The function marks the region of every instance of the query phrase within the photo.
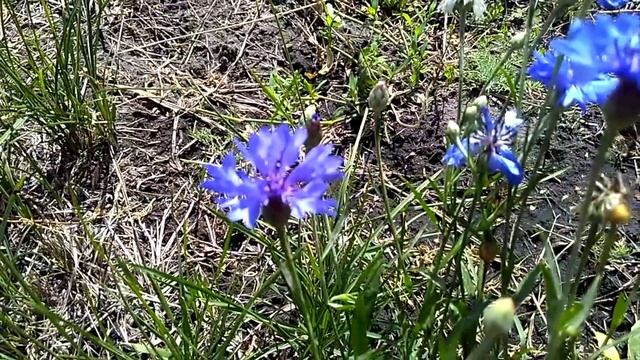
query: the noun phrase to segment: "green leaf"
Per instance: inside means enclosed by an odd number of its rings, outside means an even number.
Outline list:
[[[579,320],[580,315],[583,311],[583,305],[578,302],[574,303],[565,310],[559,320],[560,327],[559,330],[560,336],[563,338],[570,337],[574,337],[579,335]]]
[[[476,271],[476,267],[465,257],[467,261],[463,261],[460,267],[464,289],[467,294],[475,294],[477,285],[477,280],[475,275]]]
[[[563,305],[561,299],[561,283],[558,266],[552,249],[547,238],[545,241],[544,261],[541,268],[545,285],[545,291],[548,309],[546,315],[549,328],[553,331],[558,328],[556,326],[562,313]]]
[[[349,294],[342,294],[334,296],[329,299],[328,305],[333,308],[337,310],[346,311],[350,311],[355,309],[355,305],[357,300],[357,294],[347,293]]]
[[[476,346],[475,336],[481,314],[489,303],[488,301],[474,305],[474,309],[461,318],[456,324],[450,336],[445,339],[440,339],[439,354],[441,360],[450,360],[459,359],[458,355],[457,348],[463,338],[464,338],[465,348],[472,348]],[[467,337],[472,334],[471,338]]]
[[[631,331],[632,335],[628,338],[628,345],[627,354],[629,360],[640,360],[640,321],[638,321],[632,326]]]
[[[513,297],[516,306],[522,303],[536,287],[538,283],[539,277],[544,265],[540,264],[528,273],[526,278],[522,282]]]
[[[163,359],[169,359],[172,355],[170,350],[166,348],[160,348],[151,346],[146,344],[138,343],[127,343],[126,345],[131,347],[134,351],[140,355],[154,355],[159,357]]]
[[[563,314],[560,318],[559,327],[559,334],[562,338],[567,337],[574,337],[579,335],[593,305],[602,276],[598,274],[590,286],[582,301],[572,304]]]
[[[382,252],[379,252],[375,259],[372,261],[364,272],[367,280],[363,290],[358,296],[355,306],[354,313],[351,323],[351,336],[350,343],[357,359],[369,352],[369,343],[367,333],[370,326],[375,303],[380,287],[380,279],[383,267],[382,258]]]
[[[618,297],[614,308],[611,322],[610,331],[615,331],[620,325],[624,321],[624,316],[628,309],[629,303],[628,299],[625,293],[621,293]]]

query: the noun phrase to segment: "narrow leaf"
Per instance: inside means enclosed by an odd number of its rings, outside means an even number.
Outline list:
[[[625,293],[621,293],[618,297],[614,308],[611,323],[610,331],[615,331],[620,325],[623,322],[625,313],[628,311],[629,301]]]
[[[628,360],[640,360],[640,321],[638,321],[632,326],[631,331],[632,335],[628,338]]]
[[[359,295],[356,301],[353,317],[351,323],[351,346],[356,357],[359,358],[369,352],[369,343],[367,333],[370,326],[376,298],[380,288],[380,278],[382,271],[382,257],[380,252],[364,272],[370,274],[364,289]]]
[[[528,273],[526,278],[522,282],[513,297],[514,302],[518,305],[522,303],[531,293],[534,290],[538,283],[539,277],[544,265],[540,264]]]

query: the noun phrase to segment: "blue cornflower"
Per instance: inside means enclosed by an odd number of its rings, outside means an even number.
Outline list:
[[[553,75],[557,57],[563,55],[563,61],[559,67],[555,84],[561,105],[566,106],[577,104],[585,111],[587,104],[592,103],[602,106],[607,105],[609,109],[626,108],[632,105],[638,107],[636,99],[640,93],[640,17],[633,14],[622,14],[616,17],[605,15],[597,15],[594,21],[588,21],[577,19],[572,22],[566,37],[551,40],[549,51],[544,56],[536,52],[534,62],[529,69],[529,75],[549,87],[554,86]],[[623,114],[615,117],[627,116]]]
[[[292,132],[286,124],[275,128],[263,127],[250,137],[247,144],[237,143],[237,147],[244,157],[256,168],[252,175],[236,168],[236,157],[231,153],[226,155],[220,165],[204,165],[209,177],[203,181],[201,186],[207,190],[218,193],[217,202],[222,208],[228,208],[228,218],[233,221],[241,221],[248,227],[253,228],[262,213],[275,226],[283,226],[289,215],[299,219],[312,214],[335,215],[336,200],[324,198],[331,182],[341,179],[343,159],[331,154],[333,149],[332,145],[320,145],[313,148],[300,160],[301,148],[307,137],[307,130],[301,127]]]
[[[587,78],[596,79],[604,74],[609,74],[623,82],[631,82],[640,88],[640,16],[632,14],[622,14],[615,17],[601,14],[596,16],[594,21],[573,20],[566,37],[553,40],[549,46],[557,53],[563,55],[582,73],[581,78]]]
[[[625,6],[629,1],[630,0],[597,0],[598,5],[604,9],[607,10],[614,10],[619,9]]]
[[[619,81],[618,79],[607,74],[599,74],[594,78],[590,72],[581,71],[580,67],[574,65],[569,59],[564,58],[558,69],[556,78],[554,83],[554,72],[558,58],[558,54],[552,51],[549,51],[544,54],[537,52],[534,53],[534,63],[528,68],[528,73],[531,78],[540,82],[548,87],[555,85],[558,92],[558,102],[564,107],[568,107],[576,104],[585,112],[588,104],[594,104],[603,105],[618,85]]]
[[[483,153],[487,153],[487,166],[489,171],[493,173],[498,172],[502,173],[507,179],[510,185],[517,185],[522,182],[524,175],[524,171],[512,149],[512,146],[516,136],[518,127],[522,124],[523,120],[518,117],[515,111],[510,111],[506,113],[502,121],[496,122],[490,113],[489,109],[485,106],[480,108],[481,112],[481,128],[474,132],[468,137],[462,139],[459,144],[451,145],[446,152],[443,161],[446,165],[460,168],[466,166],[468,156]]]
[[[571,83],[583,89],[588,83],[586,94],[595,95],[595,100],[602,108],[608,124],[615,128],[621,129],[634,123],[640,113],[640,102],[636,99],[640,98],[640,15],[625,13],[615,17],[607,15],[597,15],[593,21],[574,20],[570,26],[567,36],[553,40],[550,44],[550,51],[562,56],[571,64],[563,71],[571,75],[563,75],[563,79],[571,79]],[[607,77],[613,78],[616,82],[615,86]],[[610,86],[614,87],[613,91],[609,91]]]

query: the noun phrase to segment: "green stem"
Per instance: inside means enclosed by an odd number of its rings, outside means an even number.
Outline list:
[[[588,219],[588,214],[596,184],[606,160],[607,151],[613,142],[617,132],[614,128],[607,126],[601,139],[597,154],[592,163],[592,167],[583,201],[579,211],[579,220],[575,235],[575,239],[573,244],[569,261],[569,275],[568,279],[573,279],[576,275],[576,267],[579,254],[582,243],[582,235]],[[563,292],[569,296],[570,282],[565,282]],[[588,256],[588,254],[583,254],[583,256]]]
[[[584,252],[583,250],[584,255],[581,257],[579,265],[577,269],[575,277],[572,282],[569,298],[571,303],[576,297],[579,283],[580,283],[580,277],[589,258],[589,254],[596,243],[598,238],[597,236],[599,227],[599,224],[595,222],[591,224],[585,245]]]
[[[607,231],[607,236],[605,239],[599,262],[596,268],[596,275],[602,275],[608,262],[613,245],[617,238],[617,225],[611,225]]]
[[[520,203],[519,210],[508,240],[509,247],[512,248],[516,238],[519,234],[519,230],[524,212],[522,209],[524,209],[529,196],[533,191],[538,183],[538,174],[546,154],[550,146],[551,141],[555,132],[560,115],[560,109],[557,105],[552,108],[548,119],[549,123],[544,141],[539,151],[533,167],[533,170],[530,177],[530,181],[522,192],[519,199]],[[515,262],[515,255],[512,251],[509,255],[509,261],[511,264]],[[526,156],[523,160],[523,167],[526,160]],[[512,276],[509,272],[508,277]],[[506,269],[510,272],[512,270]]]
[[[306,324],[308,334],[311,346],[312,355],[314,360],[318,360],[322,359],[319,349],[318,343],[314,333],[314,329],[304,295],[302,291],[300,280],[297,273],[293,256],[288,238],[284,227],[278,227],[277,230],[278,235],[284,255],[284,271],[281,271],[285,280],[289,287],[295,302],[301,311]]]
[[[505,210],[505,215],[504,234],[502,243],[501,256],[501,296],[506,296],[508,291],[511,277],[511,271],[513,268],[513,263],[515,260],[515,256],[510,256],[514,253],[512,249],[513,243],[509,237],[510,231],[510,220],[513,204],[512,188],[509,186],[507,196],[507,202]]]
[[[484,301],[484,290],[486,275],[486,263],[483,261],[481,261],[477,268],[478,283],[477,294],[477,301],[480,302]]]
[[[525,35],[523,47],[523,57],[522,64],[518,78],[518,92],[516,100],[516,109],[522,109],[522,102],[524,91],[524,84],[527,67],[526,65],[531,57],[533,48],[531,45],[529,40],[534,17],[535,13],[536,5],[537,0],[530,0],[528,9],[528,13],[526,25],[525,30]],[[547,32],[543,30],[541,35]],[[551,16],[550,19],[554,19]]]
[[[383,165],[383,161],[381,149],[381,139],[382,121],[380,112],[375,112],[373,113],[375,125],[374,124],[375,130],[374,137],[376,154],[378,166],[378,171],[380,179],[380,183],[386,217],[388,222],[389,228],[392,234],[398,253],[398,260],[400,268],[402,269],[404,275],[404,260],[401,242],[398,237],[393,220],[390,202],[387,191]]]
[[[459,79],[458,86],[458,107],[457,109],[458,123],[462,125],[464,120],[462,114],[462,97],[464,73],[464,43],[466,20],[466,13],[465,6],[462,6],[460,10],[459,38],[460,47],[459,50],[459,68],[458,75]]]

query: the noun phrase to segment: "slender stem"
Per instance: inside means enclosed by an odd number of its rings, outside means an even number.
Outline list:
[[[284,266],[287,272],[282,272],[286,282],[289,286],[295,301],[301,311],[305,321],[310,342],[312,355],[314,360],[318,360],[322,359],[316,337],[315,336],[313,326],[304,295],[303,296],[300,280],[297,273],[293,256],[288,238],[284,227],[278,227],[277,230],[278,235],[284,255]]]
[[[597,236],[599,227],[599,224],[594,222],[595,223],[591,223],[584,250],[577,270],[571,286],[569,297],[569,303],[575,299],[580,281],[580,277],[589,258],[589,254],[596,243],[598,238]]]
[[[555,132],[560,115],[560,108],[557,106],[553,106],[549,115],[549,123],[544,141],[538,153],[536,160],[534,164],[530,182],[527,185],[520,196],[520,208],[513,226],[511,229],[511,234],[508,243],[512,246],[519,233],[519,229],[524,211],[521,210],[525,208],[527,199],[538,183],[538,174],[545,156],[550,146],[551,141]],[[511,259],[515,257],[515,254],[510,254]]]
[[[617,238],[617,225],[611,225],[607,231],[607,236],[605,239],[604,244],[598,264],[596,268],[596,275],[603,275],[604,270],[607,263],[609,259],[611,250],[613,245]]]
[[[606,160],[607,151],[613,142],[617,132],[613,127],[607,126],[601,139],[597,154],[592,163],[592,167],[588,182],[587,188],[579,213],[579,220],[575,235],[575,239],[573,244],[569,261],[569,275],[568,279],[573,279],[576,274],[576,267],[579,254],[582,243],[582,234],[588,219],[588,213],[596,183],[596,181],[599,177],[602,169]],[[564,293],[568,296],[569,290],[570,282],[565,282],[564,287]]]
[[[486,263],[483,261],[481,261],[477,268],[478,285],[477,292],[477,301],[481,303],[484,299],[484,290],[486,275]]]
[[[374,112],[373,115],[375,124],[374,125],[375,130],[374,137],[376,154],[378,166],[378,170],[380,179],[380,184],[387,221],[395,243],[398,253],[398,264],[404,275],[404,261],[402,245],[400,240],[398,237],[393,220],[390,202],[388,195],[387,190],[384,172],[381,148],[381,138],[382,120],[380,112]]]
[[[514,253],[512,248],[513,244],[511,237],[509,237],[510,231],[510,219],[514,200],[511,186],[508,189],[506,209],[505,215],[504,234],[502,243],[501,256],[501,295],[506,297],[511,279],[511,272],[513,268],[513,263],[515,260],[515,256],[510,255]]]
[[[457,113],[458,123],[462,124],[463,120],[462,111],[462,96],[464,75],[464,37],[465,39],[466,13],[465,6],[461,6],[460,12],[459,29],[459,64],[458,75],[459,79],[458,86],[458,104]]]
[[[524,91],[524,84],[527,65],[532,54],[532,48],[529,39],[536,7],[537,0],[530,0],[529,3],[527,20],[525,30],[525,35],[523,47],[523,57],[522,64],[518,78],[518,92],[516,100],[516,108],[521,110],[522,106],[522,102]],[[544,30],[540,36],[546,32]]]

